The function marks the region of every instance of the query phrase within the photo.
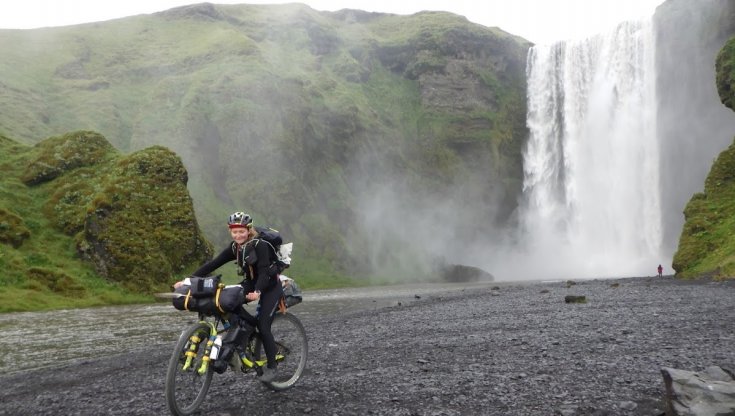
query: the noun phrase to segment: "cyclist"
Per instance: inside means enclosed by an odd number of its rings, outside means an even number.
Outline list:
[[[276,309],[283,294],[282,286],[278,277],[279,269],[276,263],[277,258],[274,249],[266,241],[258,239],[258,233],[253,225],[251,216],[243,212],[235,212],[228,217],[228,226],[233,241],[216,257],[198,268],[192,275],[197,276],[207,276],[226,263],[234,260],[237,266],[238,274],[244,277],[240,284],[245,288],[246,301],[258,301],[255,318],[246,310],[242,308],[239,317],[252,326],[257,326],[262,338],[267,361],[260,380],[264,382],[270,382],[274,380],[276,375],[276,345],[271,330],[271,326]],[[181,281],[174,286],[179,287]]]

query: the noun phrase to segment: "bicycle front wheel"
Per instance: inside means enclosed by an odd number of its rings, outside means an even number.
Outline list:
[[[271,328],[277,348],[276,357],[278,363],[278,367],[276,379],[272,382],[264,383],[272,389],[278,391],[285,390],[293,386],[300,378],[306,366],[308,350],[307,339],[304,327],[298,318],[289,313],[282,314],[278,313],[274,318]],[[264,359],[265,355],[262,345],[261,339],[257,337],[255,347],[255,357]]]
[[[174,416],[185,416],[193,414],[204,400],[212,379],[213,371],[208,365],[203,366],[203,359],[205,352],[206,344],[210,334],[211,326],[205,322],[199,322],[184,330],[180,336],[169,362],[165,385],[165,393],[168,407]]]

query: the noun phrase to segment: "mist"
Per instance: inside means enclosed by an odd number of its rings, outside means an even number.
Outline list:
[[[463,173],[445,179],[447,183],[428,186],[424,182],[408,175],[373,165],[367,173],[364,169],[365,159],[375,159],[374,155],[366,155],[359,164],[363,166],[361,173],[351,177],[351,186],[355,191],[357,212],[356,223],[358,234],[368,237],[360,254],[368,261],[372,273],[377,276],[404,281],[421,281],[442,279],[441,273],[444,268],[455,265],[473,266],[492,274],[496,263],[490,260],[486,249],[502,236],[500,221],[504,192],[487,179],[488,172],[476,172],[468,177]],[[465,276],[451,276],[461,280]],[[353,251],[360,250],[355,243]]]

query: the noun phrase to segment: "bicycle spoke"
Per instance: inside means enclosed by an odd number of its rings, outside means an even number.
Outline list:
[[[209,335],[210,327],[206,324],[200,323],[194,325],[183,332],[176,346],[167,372],[166,383],[166,397],[169,408],[174,415],[186,416],[194,413],[203,400],[211,382],[212,371],[208,370],[200,374],[199,369],[203,368],[207,340]]]

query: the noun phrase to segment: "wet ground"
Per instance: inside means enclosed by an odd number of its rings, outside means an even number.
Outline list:
[[[166,301],[157,304],[65,310],[59,311],[0,314],[0,352],[0,374],[4,374],[41,368],[64,366],[79,360],[86,360],[161,345],[172,345],[187,322],[197,315],[176,310]],[[465,287],[474,288],[485,287],[492,283],[477,283],[462,287],[446,284],[402,285],[398,286],[307,291],[304,295],[305,302],[294,307],[292,311],[302,318],[345,313],[411,303],[424,296],[461,290]]]
[[[662,366],[697,371],[711,365],[734,369],[735,282],[682,282],[669,278],[622,279],[528,284],[496,284],[419,293],[415,288],[390,289],[379,302],[371,296],[325,293],[292,308],[303,320],[309,339],[309,362],[303,377],[293,389],[275,394],[250,375],[229,372],[216,376],[198,415],[365,415],[640,416],[663,415]],[[137,321],[154,321],[159,335],[129,328],[106,331],[126,341],[113,353],[100,352],[91,342],[83,355],[89,356],[57,369],[26,370],[0,376],[0,415],[168,415],[163,392],[166,367],[176,335],[187,317],[162,305],[142,308]],[[568,304],[563,301],[566,295],[586,296],[587,303]],[[81,316],[71,312],[63,320],[71,326]],[[324,301],[322,312],[311,312],[310,307]],[[171,336],[167,343],[150,338]],[[3,316],[3,335],[10,326]],[[39,315],[13,314],[30,318]]]

